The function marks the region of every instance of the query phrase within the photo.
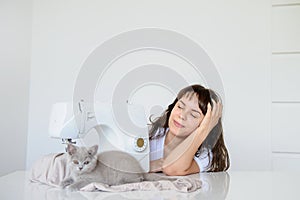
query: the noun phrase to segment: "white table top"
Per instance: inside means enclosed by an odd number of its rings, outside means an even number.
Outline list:
[[[0,177],[0,200],[20,200],[24,199],[29,200],[44,200],[70,199],[74,200],[81,199],[86,200],[93,199],[178,199],[247,199],[270,199],[274,200],[279,199],[295,199],[300,200],[300,186],[299,182],[300,178],[300,172],[283,172],[261,171],[231,171],[227,173],[223,172],[219,173],[210,173],[200,174],[200,178],[203,182],[203,187],[197,191],[192,193],[183,193],[172,191],[137,191],[117,193],[103,192],[67,192],[67,191],[45,185],[29,182],[26,171],[19,171]]]

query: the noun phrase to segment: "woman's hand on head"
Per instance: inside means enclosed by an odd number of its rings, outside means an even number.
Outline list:
[[[200,125],[198,129],[203,129],[208,131],[207,134],[217,125],[220,118],[221,118],[222,114],[223,104],[222,106],[221,102],[217,102],[217,103],[213,100],[212,99],[213,105],[212,107],[210,103],[209,102],[207,108],[207,112]]]

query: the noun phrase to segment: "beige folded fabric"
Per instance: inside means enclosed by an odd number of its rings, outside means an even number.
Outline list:
[[[200,180],[188,178],[184,178],[180,178],[174,181],[165,180],[155,181],[146,181],[134,183],[123,184],[121,185],[111,186],[101,183],[92,183],[82,188],[81,187],[81,191],[90,191],[88,192],[95,191],[117,192],[134,191],[152,191],[169,190],[173,190],[181,192],[192,192],[200,188],[201,188],[201,182]]]
[[[181,192],[192,192],[200,188],[201,188],[201,182],[199,178],[199,175],[200,174],[180,177],[175,177],[179,179],[172,181],[167,180],[153,181],[146,181],[134,183],[123,184],[121,185],[111,186],[101,183],[92,183],[82,188],[81,187],[81,191],[100,191],[113,192],[136,191],[136,190],[143,191],[152,191],[169,190],[173,190]],[[34,182],[38,182],[53,186],[58,187],[60,182],[71,174],[67,168],[67,155],[63,153],[58,154],[50,154],[43,157],[36,162],[31,169],[30,180]],[[165,176],[162,173],[161,176]]]
[[[54,154],[51,154],[44,156],[35,162],[31,169],[30,176],[30,180],[34,182],[38,182],[57,187],[59,186],[60,182],[70,175],[70,173],[68,169],[67,168],[67,154],[63,153],[58,153]]]

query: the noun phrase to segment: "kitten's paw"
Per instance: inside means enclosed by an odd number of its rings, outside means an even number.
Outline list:
[[[72,179],[67,179],[65,180],[60,183],[60,187],[64,189],[65,188],[69,186],[73,183],[74,183],[74,180]]]
[[[75,192],[80,190],[80,188],[79,188],[75,185],[70,185],[66,187],[67,191],[71,192]]]

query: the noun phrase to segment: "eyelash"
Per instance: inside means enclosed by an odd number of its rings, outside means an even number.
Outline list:
[[[198,118],[192,114],[190,115],[194,118]]]
[[[180,106],[180,105],[176,106],[180,109],[182,109],[184,108]],[[190,115],[194,118],[198,118],[192,114]]]

